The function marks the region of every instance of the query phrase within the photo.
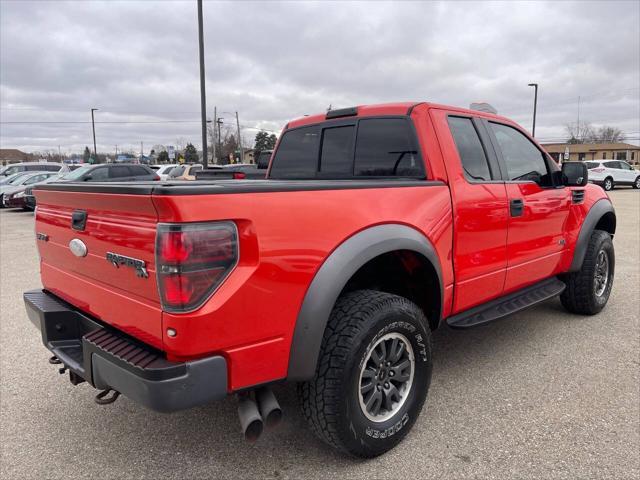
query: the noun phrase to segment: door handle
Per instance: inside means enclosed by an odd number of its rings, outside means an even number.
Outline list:
[[[510,213],[511,217],[515,217],[522,216],[524,211],[524,201],[521,199],[512,199],[510,202]]]

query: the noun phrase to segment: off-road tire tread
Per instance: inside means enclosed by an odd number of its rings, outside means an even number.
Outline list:
[[[358,332],[367,327],[367,321],[376,310],[391,304],[398,308],[411,310],[413,315],[419,314],[426,325],[428,324],[421,310],[406,298],[374,290],[359,290],[345,295],[338,300],[332,311],[324,333],[315,376],[312,380],[298,384],[297,392],[303,415],[316,435],[326,443],[342,452],[353,455],[342,442],[338,435],[337,427],[339,419],[338,411],[339,403],[342,399],[340,387],[349,352],[358,347],[353,341]]]
[[[590,238],[581,269],[578,271],[567,274],[563,279],[566,285],[566,287],[560,297],[562,305],[570,312],[585,315],[593,315],[599,312],[603,308],[598,308],[592,300],[593,294],[593,276],[598,252],[603,242],[610,240],[610,236],[608,232],[600,230],[594,230]]]

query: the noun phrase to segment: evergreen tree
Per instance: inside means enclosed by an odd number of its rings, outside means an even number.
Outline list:
[[[185,148],[184,156],[186,164],[187,163],[198,163],[199,159],[197,151],[194,145],[190,143],[189,142]]]

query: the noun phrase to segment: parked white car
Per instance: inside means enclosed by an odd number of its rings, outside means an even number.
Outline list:
[[[640,189],[640,171],[635,170],[631,165],[624,161],[618,160],[596,160],[594,161],[585,161],[589,174],[589,181],[602,186],[604,190],[609,191],[618,186],[623,185],[632,186],[633,188]]]
[[[160,165],[148,165],[161,177],[159,178],[163,181],[167,180],[169,172],[175,167],[180,165],[176,164],[162,164]]]

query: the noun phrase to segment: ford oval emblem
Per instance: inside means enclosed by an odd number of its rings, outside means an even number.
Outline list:
[[[84,242],[79,239],[72,239],[69,243],[69,248],[74,255],[78,257],[82,257],[86,256],[88,251],[87,247]]]

